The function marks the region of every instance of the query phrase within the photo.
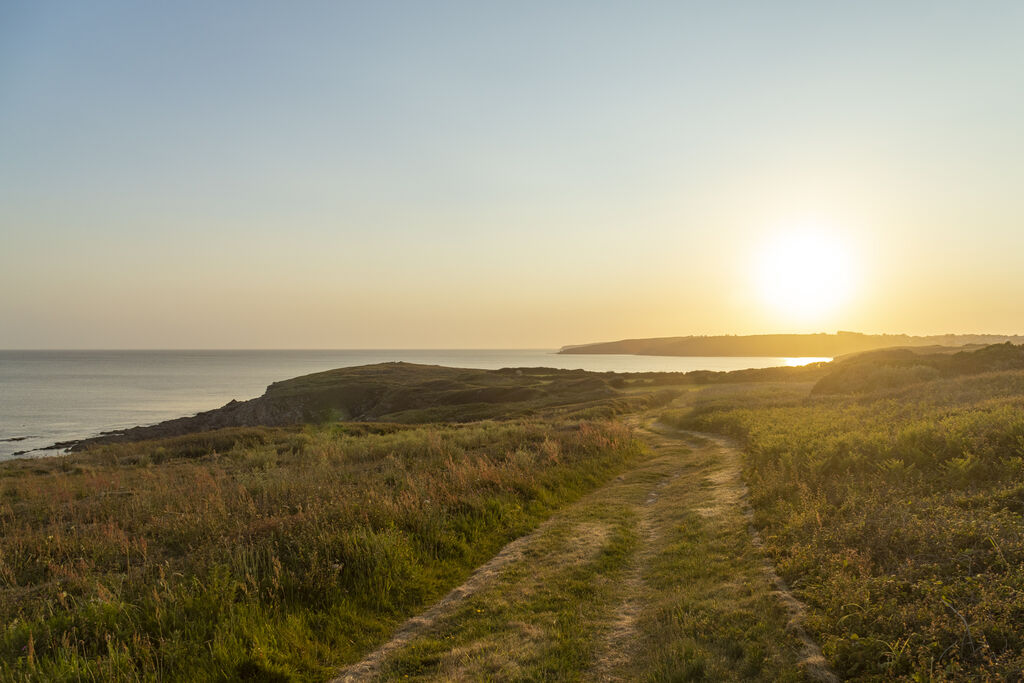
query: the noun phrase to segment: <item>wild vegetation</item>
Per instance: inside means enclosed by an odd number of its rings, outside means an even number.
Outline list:
[[[682,427],[733,435],[746,447],[745,476],[750,487],[755,522],[780,573],[809,605],[808,624],[837,673],[847,678],[929,680],[1020,680],[1024,664],[1024,391],[1024,371],[979,372],[1020,357],[1021,347],[995,347],[959,358],[893,363],[891,357],[868,357],[821,380],[813,395],[795,385],[737,391],[718,386],[694,396],[688,409],[669,411],[664,419]]]
[[[549,418],[448,426],[345,424],[282,429],[257,428],[229,430],[153,442],[108,445],[77,456],[12,462],[0,469],[0,649],[0,680],[238,679],[321,680],[379,640],[403,618],[443,593],[508,541],[641,456],[629,430],[616,421]]]
[[[532,544],[533,563],[508,567],[504,582],[456,607],[441,632],[429,632],[384,664],[386,674],[427,678],[471,652],[470,671],[585,679],[604,655],[606,668],[658,681],[723,677],[800,678],[796,645],[762,571],[761,551],[746,534],[736,462],[708,445],[689,461],[676,436],[645,436],[662,454],[643,448],[625,416],[656,409],[673,426],[730,435],[740,441],[754,524],[776,569],[808,606],[806,625],[839,675],[850,679],[1019,680],[1024,661],[1024,395],[1024,353],[1006,344],[967,354],[882,352],[804,368],[687,375],[562,373],[540,369],[456,375],[443,368],[373,366],[360,390],[340,391],[339,375],[311,376],[267,390],[280,406],[313,410],[319,422],[222,428],[152,440],[92,444],[85,452],[58,458],[10,461],[0,470],[0,680],[323,680],[383,642],[403,620],[435,601],[506,544],[601,485],[601,495],[561,516]],[[495,641],[490,632],[514,621],[525,634],[516,661],[474,648]],[[618,661],[602,643],[626,624],[635,641],[631,658]],[[338,421],[338,405],[359,408],[363,422]]]
[[[354,681],[437,680],[556,681],[629,681],[732,680],[777,682],[808,680],[806,654],[792,630],[786,628],[788,613],[764,573],[765,560],[747,530],[745,511],[735,502],[742,487],[735,462],[739,454],[713,440],[692,439],[658,426],[636,431],[651,452],[640,463],[560,512],[477,571],[460,599],[446,600],[341,678]]]
[[[1007,370],[1024,370],[1024,347],[1005,343],[970,351],[960,351],[949,349],[939,353],[905,349],[892,349],[861,354],[834,362],[828,373],[819,380],[812,391],[816,394],[850,394],[897,388],[944,377],[952,377]]]

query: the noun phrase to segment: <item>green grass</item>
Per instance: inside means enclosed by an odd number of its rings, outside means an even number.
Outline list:
[[[897,389],[859,386],[851,395],[812,397],[789,388],[764,387],[757,393],[711,391],[693,398],[691,408],[668,413],[665,419],[683,427],[732,435],[745,443],[745,476],[750,487],[756,522],[780,573],[809,605],[808,625],[839,675],[854,679],[961,680],[1020,680],[1024,664],[1024,383],[1024,373],[1014,371],[919,382]]]
[[[712,523],[682,506],[672,516],[661,550],[653,559],[644,577],[651,588],[651,606],[641,623],[644,634],[644,649],[637,660],[645,663],[642,679],[652,681],[743,680],[750,681],[799,681],[805,679],[794,663],[797,645],[785,628],[787,616],[762,575],[761,554],[752,547],[746,526],[742,520],[735,519],[726,524]]]
[[[788,617],[764,575],[764,558],[751,541],[743,511],[724,502],[737,492],[738,482],[727,489],[708,480],[736,470],[707,451],[690,451],[678,438],[653,435],[645,430],[639,435],[649,444],[650,454],[629,471],[568,508],[526,540],[521,558],[487,574],[484,584],[425,626],[417,635],[386,656],[380,671],[367,680],[634,680],[657,681],[718,680],[803,681],[796,639],[785,630]]]
[[[593,654],[596,634],[607,617],[607,602],[612,599],[614,584],[610,581],[621,574],[636,539],[629,524],[629,510],[620,505],[601,505],[599,511],[589,507],[586,517],[572,516],[549,528],[531,544],[525,561],[510,564],[502,571],[498,583],[466,600],[427,634],[416,639],[389,660],[381,671],[381,680],[410,679],[431,680],[584,680]]]
[[[0,624],[0,678],[7,680],[228,680],[246,677],[263,680],[321,680],[383,639],[401,620],[443,594],[509,540],[529,530],[549,514],[637,460],[640,452],[628,429],[611,421],[584,421],[553,418],[452,426],[348,425],[283,429],[246,429],[99,448],[82,455],[7,463],[0,470]]]

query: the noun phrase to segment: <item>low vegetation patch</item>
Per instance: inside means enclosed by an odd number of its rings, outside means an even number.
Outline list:
[[[802,394],[791,387],[751,392],[711,389],[695,396],[691,408],[669,412],[664,419],[682,427],[733,435],[745,444],[745,470],[757,524],[780,573],[811,607],[807,624],[820,641],[825,655],[841,676],[866,679],[949,680],[1020,680],[1024,664],[1024,403],[1024,372],[1006,371],[940,379],[952,366],[937,362],[931,378],[921,372],[910,386],[890,388],[859,383],[854,391],[841,395]],[[988,358],[1018,355],[1013,348],[989,352]],[[970,368],[969,358],[948,362]]]
[[[641,452],[628,429],[617,422],[574,416],[455,425],[343,424],[286,428],[243,428],[132,444],[112,444],[62,458],[15,461],[0,467],[0,675],[5,680],[221,679],[322,680],[384,638],[399,622],[458,583],[508,541],[534,527],[541,519],[637,460]]]

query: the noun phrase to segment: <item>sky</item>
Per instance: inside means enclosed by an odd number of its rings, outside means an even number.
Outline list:
[[[850,330],[897,333],[1024,333],[1024,3],[1016,1],[612,2],[153,2],[0,1],[0,348],[541,348],[634,337]]]

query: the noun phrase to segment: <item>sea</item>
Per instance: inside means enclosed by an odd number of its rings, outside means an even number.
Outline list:
[[[0,350],[0,460],[60,454],[61,450],[50,448],[56,443],[90,437],[103,432],[154,423],[222,406],[232,399],[243,400],[260,396],[270,383],[324,370],[391,361],[398,361],[466,368],[543,367],[623,372],[684,372],[696,370],[725,371],[752,368],[804,364],[829,358],[722,357],[675,357],[616,355],[560,355],[554,350],[236,350],[28,351]]]

